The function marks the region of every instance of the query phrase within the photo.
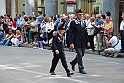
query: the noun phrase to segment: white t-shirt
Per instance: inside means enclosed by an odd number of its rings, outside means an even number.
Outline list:
[[[124,20],[123,20],[120,25],[120,30],[124,30]]]
[[[51,23],[47,22],[46,25],[46,33],[49,29],[54,30],[54,26],[53,22],[49,22]]]
[[[92,23],[90,22],[87,27],[88,27],[87,30],[88,35],[94,35],[94,32],[95,28],[90,24],[95,24],[95,22]]]
[[[112,38],[110,39],[110,41],[109,41],[111,43],[112,46],[115,46],[114,48],[116,49],[121,49],[121,42],[119,41],[119,43],[117,44],[118,41],[118,38],[115,36],[112,37]],[[117,44],[117,45],[116,44]],[[116,46],[115,45],[116,45]]]

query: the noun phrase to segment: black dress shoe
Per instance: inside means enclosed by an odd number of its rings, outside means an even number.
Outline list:
[[[75,71],[75,67],[72,63],[71,61],[70,63],[72,67],[72,70]]]
[[[67,77],[71,77],[71,75],[75,74],[71,72],[69,72],[68,74],[67,72]]]
[[[55,72],[51,72],[50,71],[51,75],[56,75]]]
[[[86,73],[84,70],[80,70],[79,73],[83,74],[87,74]]]

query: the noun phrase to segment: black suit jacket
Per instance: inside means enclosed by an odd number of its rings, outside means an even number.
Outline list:
[[[76,48],[80,48],[84,47],[85,48],[87,44],[88,41],[89,43],[89,40],[87,32],[85,28],[86,28],[86,24],[85,21],[81,21],[82,23],[81,24],[77,21],[79,20],[74,20],[70,23],[70,27],[68,35],[69,33],[69,38],[68,36],[69,40],[69,44],[74,44],[75,49]]]
[[[63,53],[64,53],[64,47],[63,38],[65,37],[61,38],[62,37],[58,34],[57,34],[53,37],[52,44],[53,52],[55,52],[55,50],[58,50],[60,54]]]

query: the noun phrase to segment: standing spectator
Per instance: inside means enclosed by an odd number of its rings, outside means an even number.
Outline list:
[[[14,20],[12,23],[12,31],[13,29],[15,34],[16,34],[17,24],[17,19],[15,17]]]
[[[105,18],[106,22],[103,27],[102,25],[101,27],[102,27],[104,31],[104,35],[108,35],[108,32],[113,32],[113,24],[111,20],[109,19],[111,19],[110,16],[106,16],[106,20]]]
[[[105,17],[106,16],[111,16],[111,15],[110,11],[106,11]]]
[[[38,11],[38,18],[37,16],[36,20],[38,24],[38,29],[40,29],[40,25],[42,21],[42,12],[40,11]]]
[[[90,15],[89,14],[85,14],[85,19],[86,25],[87,27],[90,22]]]
[[[48,46],[49,44],[49,40],[53,37],[54,25],[51,18],[49,16],[48,22],[46,24],[46,30],[48,38]]]
[[[108,10],[105,15],[105,16],[109,16],[111,21],[112,21],[111,14],[110,10],[109,12]]]
[[[42,12],[40,11],[38,11],[38,18],[37,16],[36,20],[38,24],[38,38],[40,38],[40,33],[41,27],[40,27],[42,20]]]
[[[109,32],[113,32],[113,24],[111,20],[109,19],[111,19],[110,16],[106,16],[106,20],[105,18],[106,22],[102,25],[101,26],[103,29],[103,34],[104,32],[103,39],[103,47],[104,49],[108,48],[106,43],[105,40],[106,38],[104,37],[107,37]]]
[[[3,18],[3,22],[2,20],[3,24],[3,27],[6,34],[8,34],[8,28],[7,21],[8,17],[6,13]]]
[[[19,13],[17,16],[17,30],[20,30],[21,32],[21,18],[20,20],[21,15]]]
[[[121,44],[122,50],[121,50],[124,54],[124,11],[122,14],[122,21],[120,25],[120,32],[121,40]]]
[[[100,54],[100,53],[102,50],[102,38],[101,33],[100,33],[102,29],[101,26],[101,24],[102,26],[104,22],[101,20],[101,16],[102,15],[98,14],[97,13],[96,18],[95,24],[91,24],[94,28],[95,26],[95,30],[96,40],[97,44],[96,42],[96,49],[99,54]]]
[[[8,34],[10,34],[10,32],[12,29],[12,22],[10,18],[7,19],[8,30]]]
[[[56,33],[58,30],[58,26],[61,21],[60,19],[60,15],[56,15],[57,20],[56,20],[54,24],[55,28]]]
[[[32,35],[30,31],[30,27],[31,28],[29,25],[29,34],[28,35],[30,36],[28,36],[30,44],[33,44],[32,39]],[[32,17],[33,16],[29,16],[28,19],[31,24],[33,22]]]
[[[70,47],[69,42],[69,38],[67,37],[69,37],[69,33],[70,25],[71,21],[73,21],[75,17],[75,16],[76,15],[72,14],[68,17],[70,17],[69,22],[66,29],[66,41],[67,47]],[[70,49],[71,49],[72,48],[70,48]]]
[[[45,18],[46,20],[46,14],[42,14],[42,22]]]
[[[1,42],[4,38],[4,34],[2,30],[0,28],[0,40]]]
[[[86,29],[85,31],[86,25],[85,23],[82,19],[83,13],[81,9],[80,9],[76,11],[76,18],[77,16],[76,20],[71,21],[70,25],[69,34],[69,38],[70,48],[73,48],[71,49],[75,48],[77,55],[73,61],[69,63],[72,65],[72,70],[75,70],[75,66],[77,62],[78,64],[79,73],[84,74],[86,74],[85,70],[84,72],[84,67],[82,63],[82,58],[84,55],[85,49],[87,44],[87,46],[90,46],[88,35]]]
[[[65,16],[66,15],[62,14],[60,16],[60,24],[59,22],[58,26],[62,26],[63,27],[65,23]]]
[[[96,19],[93,17],[91,17],[90,20],[90,22],[86,28],[88,33],[88,35],[90,42],[90,49],[88,50],[92,50],[94,53],[94,30],[95,28],[90,24],[95,24],[94,20]]]
[[[23,11],[22,10],[20,19],[21,23],[19,24],[21,24],[25,23],[25,18],[24,20],[25,16],[25,12]]]
[[[34,36],[37,34],[38,30],[38,24],[36,20],[36,17],[33,17],[33,21],[34,22],[30,23],[31,29],[30,30],[32,34],[32,37],[34,43]]]
[[[105,18],[106,20],[106,17],[103,13],[101,16],[101,20],[105,23],[106,23]]]
[[[24,27],[25,41],[25,44],[28,44],[29,42],[29,37],[28,39],[29,34],[29,30],[30,26],[29,27],[30,21],[29,22],[28,17],[26,17],[24,18],[25,22],[23,25]]]

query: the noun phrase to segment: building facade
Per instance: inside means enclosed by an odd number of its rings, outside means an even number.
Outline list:
[[[13,17],[14,17],[16,13],[22,13],[20,12],[25,11],[26,13],[26,15],[32,15],[32,12],[36,12],[34,13],[37,14],[37,11],[41,11],[46,14],[47,17],[52,16],[56,14],[61,14],[63,13],[67,15],[75,12],[76,9],[82,9],[84,13],[87,13],[91,15],[91,16],[95,14],[105,14],[106,11],[110,11],[112,14],[112,19],[114,20],[112,20],[114,24],[114,30],[115,30],[114,32],[117,36],[118,32],[117,34],[119,28],[119,24],[121,20],[121,13],[124,12],[124,0],[0,0],[0,9],[1,7],[0,15],[2,15],[6,13],[12,16]]]

